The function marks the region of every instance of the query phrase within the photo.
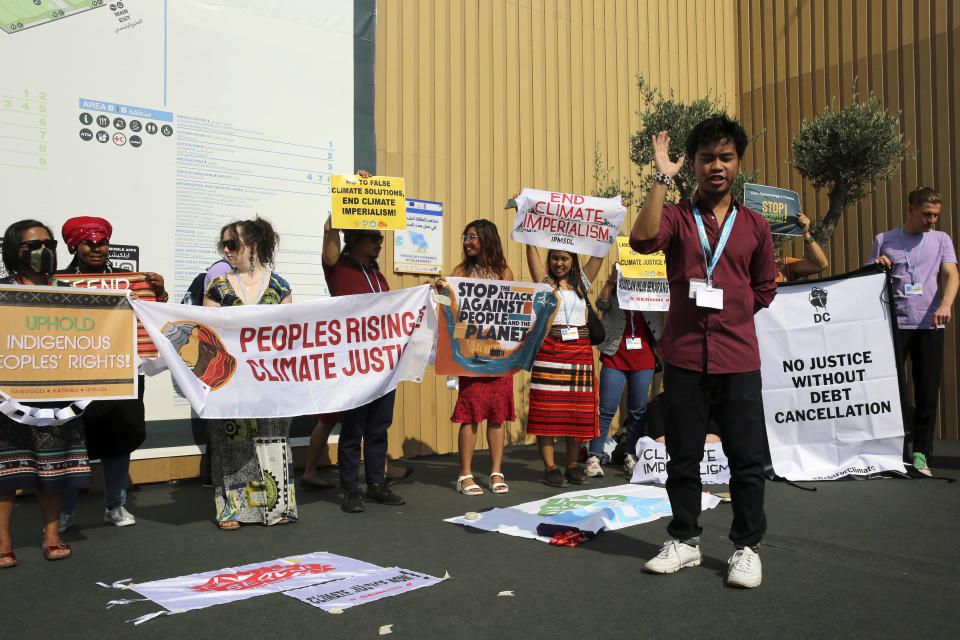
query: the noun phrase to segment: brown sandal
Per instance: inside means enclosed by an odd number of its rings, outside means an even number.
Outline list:
[[[49,561],[54,561],[68,558],[71,554],[70,544],[62,542],[57,545],[42,546],[42,551],[45,559]]]
[[[17,559],[15,553],[12,551],[8,552],[0,553],[0,569],[11,568],[17,565]]]

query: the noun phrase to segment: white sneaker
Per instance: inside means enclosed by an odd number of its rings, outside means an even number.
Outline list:
[[[684,543],[677,539],[673,539],[665,542],[658,555],[647,562],[644,567],[648,572],[658,574],[666,574],[676,572],[683,568],[701,565],[702,557],[699,546],[694,546]]]
[[[753,588],[760,585],[762,579],[761,562],[758,554],[749,547],[745,547],[735,551],[728,561],[727,584],[748,588]]]
[[[585,468],[586,475],[589,477],[605,477],[597,455],[591,455],[586,459]]]
[[[104,517],[104,521],[120,527],[134,525],[136,521],[133,515],[129,512],[122,505],[112,509],[105,509]]]
[[[76,512],[72,513],[63,513],[61,512],[59,520],[58,530],[61,534],[68,529],[76,525],[77,521],[77,516]]]
[[[638,461],[637,457],[633,455],[628,453],[625,457],[624,464],[624,472],[627,477],[632,477],[635,467]]]

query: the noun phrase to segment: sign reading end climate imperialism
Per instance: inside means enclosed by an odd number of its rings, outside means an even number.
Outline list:
[[[527,189],[522,190],[515,200],[517,204],[517,214],[511,234],[513,240],[532,245],[601,257],[606,255],[614,243],[626,215],[626,209],[622,204],[620,196],[605,198]]]
[[[332,227],[339,229],[363,229],[398,230],[407,228],[404,178],[375,176],[365,179],[358,176],[332,175],[331,180],[331,201]]]
[[[17,401],[47,401],[89,399],[120,399],[137,397],[138,388],[135,317],[123,292],[104,290],[79,291],[64,287],[35,287],[0,285],[0,324],[4,341],[0,347],[0,390]]]
[[[522,369],[529,370],[558,309],[558,297],[551,285],[451,277],[447,278],[449,302],[444,301],[440,307],[441,326],[438,333],[435,369],[439,375],[498,376],[511,374]]]

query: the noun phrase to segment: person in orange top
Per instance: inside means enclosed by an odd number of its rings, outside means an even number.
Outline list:
[[[786,257],[782,257],[775,260],[776,270],[776,282],[783,282],[820,273],[829,265],[828,259],[825,253],[809,232],[811,220],[801,212],[798,217],[798,221],[803,230],[803,237],[807,250],[807,257],[802,259]]]

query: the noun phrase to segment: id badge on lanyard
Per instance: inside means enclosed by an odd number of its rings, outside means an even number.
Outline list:
[[[715,251],[711,250],[700,212],[690,199],[693,211],[703,254],[706,271],[706,282],[690,279],[690,297],[695,299],[698,307],[722,310],[723,306],[723,290],[713,286],[712,275],[731,233],[738,211],[736,205],[725,221]]]
[[[574,327],[565,327],[561,328],[561,337],[563,341],[574,341],[579,339],[579,331],[578,327],[572,326]]]

